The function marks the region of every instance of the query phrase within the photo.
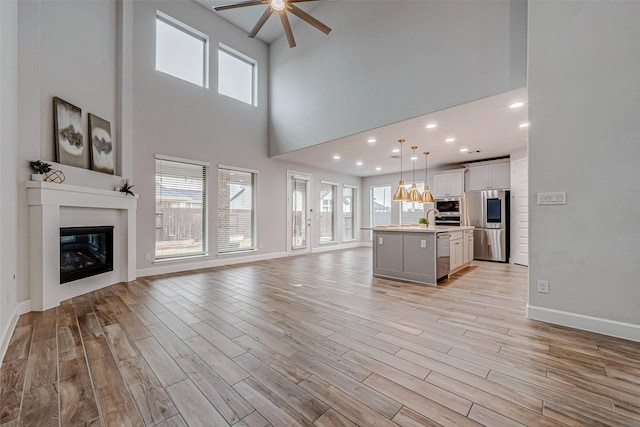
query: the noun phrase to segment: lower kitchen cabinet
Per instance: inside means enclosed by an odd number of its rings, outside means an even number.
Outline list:
[[[473,260],[474,256],[473,250],[474,246],[473,230],[464,230],[464,234],[463,238],[464,244],[463,243],[464,249],[464,264],[468,264]]]
[[[450,273],[455,271],[459,269],[463,266],[465,262],[464,255],[464,246],[463,231],[450,232]]]

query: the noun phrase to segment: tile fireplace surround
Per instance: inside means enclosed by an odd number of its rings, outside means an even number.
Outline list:
[[[57,306],[61,301],[117,283],[136,279],[136,219],[137,197],[127,196],[121,192],[76,186],[43,182],[27,181],[29,214],[29,269],[30,275],[31,309],[35,311],[41,311]],[[114,225],[114,270],[112,271],[60,285],[60,227],[96,226],[99,225]]]

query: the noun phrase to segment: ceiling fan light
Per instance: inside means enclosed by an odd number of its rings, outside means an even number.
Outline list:
[[[286,5],[285,1],[283,0],[271,0],[270,3],[271,8],[277,11],[280,11],[285,9]]]

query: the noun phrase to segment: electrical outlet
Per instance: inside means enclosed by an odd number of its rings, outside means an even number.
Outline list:
[[[147,261],[151,261],[151,253],[145,253],[145,260]]]
[[[537,289],[539,293],[549,293],[549,281],[539,280],[537,282]]]
[[[426,242],[426,240],[421,240],[421,248],[425,248],[427,247]]]
[[[378,244],[381,245],[383,244],[383,237],[379,237],[378,240]]]

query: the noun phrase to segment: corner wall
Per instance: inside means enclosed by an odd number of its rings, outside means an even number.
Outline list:
[[[283,36],[270,46],[271,129],[269,154],[273,156],[498,94],[524,86],[526,79],[526,0],[446,1],[368,1],[364,7],[362,2],[322,2],[313,11],[313,15],[334,29],[328,36],[303,23],[298,23],[293,30],[298,45],[291,50]]]
[[[637,172],[640,161],[640,129],[637,124],[640,113],[640,56],[640,25],[640,2],[562,2],[530,1],[529,6],[529,112],[530,252],[529,317],[640,341],[640,264],[638,240],[640,235],[640,189]],[[537,206],[536,193],[549,191],[566,191],[568,204],[560,206]],[[537,280],[549,280],[549,294],[541,294],[536,291]]]

